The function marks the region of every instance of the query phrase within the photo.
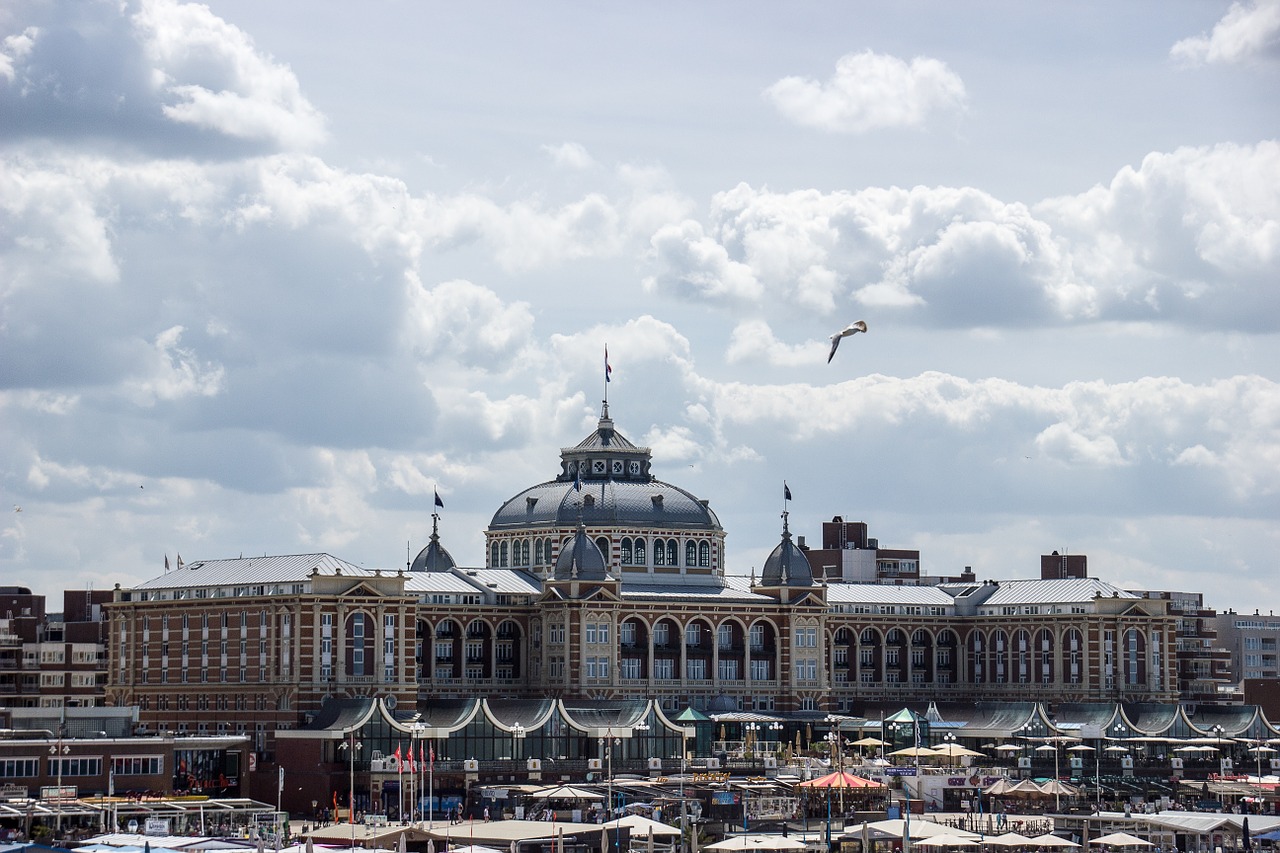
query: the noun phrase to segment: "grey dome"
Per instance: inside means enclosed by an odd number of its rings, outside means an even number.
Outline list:
[[[585,524],[648,528],[655,527],[718,531],[721,526],[716,515],[705,503],[683,489],[655,479],[642,482],[606,480],[593,482],[583,481],[579,492],[574,481],[548,481],[524,490],[506,502],[493,517],[488,529],[496,531],[544,526],[550,529],[573,526],[580,518]]]
[[[580,524],[571,542],[561,550],[556,562],[553,577],[557,580],[588,580],[595,581],[608,579],[606,559],[600,549],[587,533],[585,527]]]
[[[784,514],[784,521],[782,539],[765,561],[760,582],[761,586],[813,586],[812,570],[806,555],[792,540]]]
[[[627,527],[721,531],[720,522],[705,502],[680,488],[653,478],[650,448],[636,446],[615,429],[606,404],[596,429],[576,446],[561,449],[561,472],[555,479],[530,487],[505,502],[490,520],[489,531],[520,530],[542,527],[550,530],[576,527],[579,521],[593,527]]]
[[[450,554],[439,542],[438,525],[439,516],[433,513],[433,529],[429,543],[415,558],[409,567],[409,572],[444,572],[456,568],[456,563]]]

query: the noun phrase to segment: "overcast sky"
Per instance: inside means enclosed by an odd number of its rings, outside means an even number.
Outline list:
[[[1128,587],[1204,592],[1209,607],[1280,608],[1280,1],[513,3],[12,0],[0,6],[0,578],[57,598],[63,589],[127,585],[162,572],[164,561],[324,551],[367,567],[398,568],[429,536],[433,488],[444,499],[442,538],[460,564],[482,565],[484,528],[503,500],[557,473],[559,449],[588,435],[599,416],[605,343],[612,362],[611,413],[624,436],[653,448],[656,475],[710,501],[728,532],[728,572],[747,575],[779,540],[783,480],[791,486],[790,529],[815,541],[832,515],[867,521],[883,547],[919,548],[925,573],[1035,577],[1041,553],[1087,554],[1091,574]],[[827,363],[828,335],[858,318],[869,324]]]

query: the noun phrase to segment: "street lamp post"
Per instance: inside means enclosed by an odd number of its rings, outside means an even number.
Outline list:
[[[57,789],[56,800],[56,811],[55,826],[60,837],[61,825],[62,781],[64,756],[69,754],[70,746],[63,743],[64,729],[60,726],[58,732],[57,743],[49,747],[50,754],[54,756],[54,761],[56,765],[56,785]]]
[[[348,819],[350,830],[351,847],[354,851],[355,845],[354,802],[354,767],[356,754],[363,746],[362,742],[355,739],[355,731],[353,728],[349,733],[349,740],[345,740],[339,745],[339,749],[347,752],[349,761],[349,810]]]
[[[613,782],[612,763],[613,747],[621,743],[621,737],[614,737],[611,728],[608,728],[604,737],[599,738],[599,743],[602,751],[606,752],[607,774],[607,792],[608,799],[606,811],[606,822],[612,818],[613,806]]]
[[[949,767],[954,767],[955,763],[955,746],[957,742],[957,736],[952,732],[946,732],[942,738],[948,749]]]
[[[760,727],[758,723],[753,722],[749,722],[744,725],[744,757],[754,758],[754,747]]]
[[[513,742],[512,749],[513,747],[512,759],[518,770],[518,765],[523,753],[522,744],[527,735],[527,731],[521,723],[517,722],[512,726],[511,733]]]

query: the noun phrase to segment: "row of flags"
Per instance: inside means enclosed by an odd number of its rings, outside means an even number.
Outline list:
[[[416,760],[412,743],[406,753],[402,753],[402,745],[398,744],[393,755],[397,763],[397,772],[402,773],[406,771],[412,773],[417,772],[420,764],[423,769],[433,769],[435,757],[433,744],[429,749],[419,745]]]
[[[164,557],[164,570],[167,574],[171,569],[171,564],[167,552]],[[180,570],[184,568],[185,564],[179,553],[176,558],[176,569]]]

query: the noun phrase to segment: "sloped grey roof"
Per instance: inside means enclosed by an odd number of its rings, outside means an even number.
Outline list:
[[[905,586],[871,583],[832,583],[827,586],[827,600],[829,604],[890,604],[944,606],[955,605],[952,597],[943,589],[937,586]]]
[[[1036,579],[999,581],[997,590],[982,603],[982,607],[1036,604],[1090,603],[1095,597],[1130,599],[1139,600],[1140,596],[1097,578],[1063,578],[1046,580]]]
[[[712,600],[717,602],[768,603],[775,602],[771,597],[749,591],[749,581],[745,578],[724,579],[728,582],[722,586],[714,583],[681,585],[676,584],[628,583],[624,580],[621,590],[621,597],[629,601],[642,601],[650,599],[685,599]]]
[[[373,577],[377,570],[368,570],[325,553],[271,556],[194,561],[132,587],[139,590],[232,585],[294,583],[307,581],[313,571],[323,575],[341,574],[357,577]]]
[[[469,578],[473,578],[481,585],[497,593],[508,594],[539,594],[542,590],[541,582],[537,577],[525,571],[517,569],[480,569],[462,569]]]
[[[405,591],[410,594],[433,593],[474,593],[479,591],[476,584],[470,582],[465,578],[451,572],[415,572],[407,574],[405,586]]]

